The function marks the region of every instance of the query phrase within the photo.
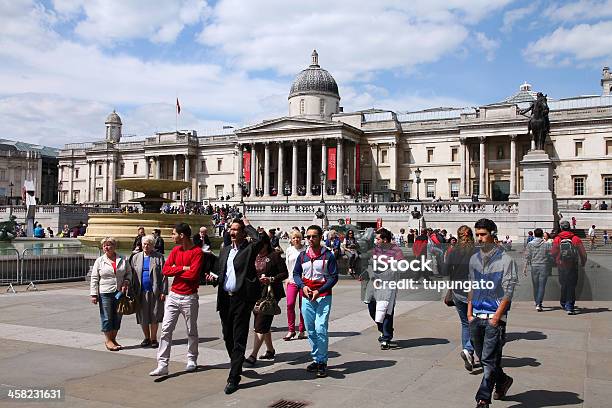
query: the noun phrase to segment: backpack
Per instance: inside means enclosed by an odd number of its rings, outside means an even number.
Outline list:
[[[559,246],[560,256],[560,260],[564,262],[573,262],[571,263],[577,262],[578,258],[578,251],[573,243],[571,238],[566,238],[561,240]]]

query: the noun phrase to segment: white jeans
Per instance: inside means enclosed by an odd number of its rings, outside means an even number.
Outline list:
[[[183,315],[185,319],[188,338],[188,361],[197,361],[199,340],[197,324],[199,305],[199,298],[198,294],[182,295],[170,292],[165,301],[164,314],[161,330],[159,347],[157,355],[158,366],[168,366],[171,351],[172,335],[179,317],[179,315]]]

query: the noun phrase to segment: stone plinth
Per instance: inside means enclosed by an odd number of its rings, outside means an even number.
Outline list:
[[[519,203],[519,230],[523,232],[526,236],[528,231],[538,227],[548,231],[554,228],[554,203],[552,189],[552,162],[545,151],[541,150],[532,150],[525,156],[521,162],[523,169],[523,189],[520,194]]]

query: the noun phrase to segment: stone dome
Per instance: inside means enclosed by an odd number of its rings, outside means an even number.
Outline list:
[[[320,94],[333,96],[340,98],[336,81],[328,71],[320,67],[318,63],[318,54],[315,49],[312,54],[312,62],[310,66],[299,73],[296,77],[291,87],[289,98],[299,95],[306,95],[311,94],[320,95]]]
[[[117,114],[115,110],[113,110],[113,112],[108,115],[105,122],[106,123],[118,124],[121,125],[122,123],[120,116]]]

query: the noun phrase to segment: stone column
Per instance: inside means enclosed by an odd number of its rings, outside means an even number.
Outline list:
[[[341,138],[337,139],[336,164],[336,178],[337,184],[336,195],[344,196],[344,181],[343,179],[344,175],[343,168],[344,170],[343,151],[343,142]]]
[[[398,190],[397,185],[397,142],[391,142],[389,146],[389,153],[390,175],[390,185],[389,189]]]
[[[105,160],[104,163],[103,170],[103,186],[102,201],[104,202],[108,201],[108,182],[109,164],[109,160]]]
[[[460,186],[459,197],[466,197],[467,195],[466,169],[466,137],[460,137],[460,162],[461,166],[460,173]]]
[[[353,155],[353,169],[352,167],[353,174],[353,188],[356,195],[358,187],[357,182],[357,168],[360,164],[360,158],[357,154],[357,150],[358,142],[354,142]]]
[[[312,190],[312,140],[308,139],[306,142],[306,146],[307,150],[306,151],[307,155],[306,160],[306,196],[311,198],[312,194],[311,188]]]
[[[293,155],[291,158],[291,194],[293,197],[297,197],[297,152],[298,147],[297,140],[294,140],[291,145]],[[310,168],[310,163],[306,162],[306,168]],[[306,174],[306,180],[309,180],[308,174]],[[308,140],[306,143],[311,144]]]
[[[68,198],[69,204],[72,204],[73,200],[73,192],[74,172],[74,164],[72,164],[68,166],[69,170],[69,179],[68,194]],[[40,194],[40,191],[36,193]]]
[[[377,181],[378,159],[378,144],[373,144],[369,146],[371,146],[372,150],[373,159],[371,163],[371,179],[370,194],[374,191],[378,190],[377,189]]]
[[[149,179],[150,169],[150,158],[146,156],[145,157],[145,178],[148,179]]]
[[[177,180],[178,178],[178,159],[177,155],[173,155],[173,180]]]
[[[160,156],[156,156],[154,157],[155,173],[155,177],[156,179],[160,179],[161,177],[161,158]]]
[[[510,193],[509,198],[514,199],[518,198],[516,182],[516,143],[517,135],[513,133],[510,137],[511,144],[510,155]]]
[[[237,195],[238,199],[243,199],[242,187],[240,183],[242,178],[244,181],[244,168],[243,170],[244,163],[244,159],[243,148],[241,144],[236,144],[236,148],[238,149],[238,164],[236,168],[236,184],[238,193]],[[197,189],[199,190],[199,185]],[[197,199],[200,200],[200,198]]]
[[[110,202],[114,202],[116,198],[115,183],[116,172],[115,167],[115,160],[111,159],[109,163],[109,167],[110,175],[109,180],[110,198]]]
[[[270,146],[269,142],[265,142],[264,145],[264,196],[269,198],[270,194]]]
[[[327,170],[327,149],[326,142],[323,138],[322,142],[322,146],[321,155],[322,155],[321,162],[321,171],[326,173],[325,181],[327,180],[328,179]],[[325,190],[325,182],[321,185],[325,195],[327,193]]]
[[[256,155],[256,144],[252,143],[254,144],[251,144],[251,173],[250,178],[251,176],[250,184],[251,182],[250,196],[251,198],[255,197],[257,185],[256,181],[257,179]]]
[[[190,166],[190,159],[187,153],[184,156],[185,164],[185,168],[184,181],[189,182],[190,186],[185,189],[184,192],[185,196],[185,200],[189,200],[191,197],[190,190],[191,192],[191,187]]]
[[[278,151],[277,174],[277,187],[278,195],[280,196],[284,195],[284,174],[283,168],[284,164],[283,157],[283,152],[284,146],[282,141],[278,143]]]
[[[480,160],[479,165],[479,198],[487,198],[485,182],[485,174],[486,164],[485,159],[486,137],[483,136],[479,138],[480,144],[480,151],[479,155]]]

